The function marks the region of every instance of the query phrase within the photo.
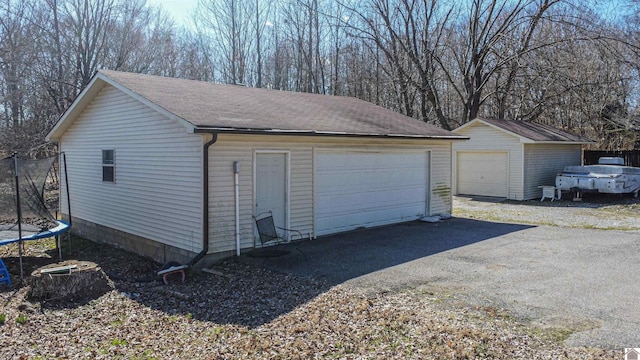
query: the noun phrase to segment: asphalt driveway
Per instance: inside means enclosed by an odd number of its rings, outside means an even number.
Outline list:
[[[566,328],[573,331],[566,344],[572,346],[588,345],[609,348],[640,347],[640,231],[620,231],[506,224],[460,218],[454,218],[437,223],[415,222],[342,234],[295,245],[306,254],[306,259],[294,250],[289,256],[268,259],[263,266],[279,271],[321,278],[331,283],[377,290],[397,290],[405,288],[420,288],[426,292],[452,297],[465,304],[487,306],[505,309],[518,319],[538,325]],[[262,264],[262,259],[244,258],[248,262]]]

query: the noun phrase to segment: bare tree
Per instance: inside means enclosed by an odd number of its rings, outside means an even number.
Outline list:
[[[201,0],[198,3],[198,12],[197,21],[204,31],[208,32],[216,45],[216,49],[223,58],[221,65],[223,81],[232,84],[244,83],[247,69],[248,53],[252,42],[250,24],[249,20],[252,15],[247,1],[231,0],[213,1]]]
[[[30,69],[36,59],[37,53],[35,48],[30,45],[32,38],[37,37],[38,29],[27,19],[31,14],[32,4],[18,1],[14,4],[8,2],[5,7],[0,9],[1,13],[0,18],[0,72],[3,82],[1,90],[4,124],[13,127],[21,126],[24,120],[28,116],[26,107],[26,99],[31,89],[29,89]]]
[[[436,65],[438,46],[444,34],[445,27],[453,9],[440,8],[438,1],[390,0],[373,0],[368,8],[358,9],[353,4],[347,7],[358,17],[359,22],[349,23],[350,28],[356,36],[362,37],[372,42],[385,56],[383,67],[394,82],[397,90],[397,97],[402,105],[402,112],[410,116],[414,116],[414,107],[418,104],[420,118],[424,121],[430,121],[433,113],[440,126],[447,129],[451,128],[450,121],[443,112],[436,84]]]
[[[277,89],[355,96],[448,129],[480,116],[547,123],[588,136],[606,148],[640,148],[640,80],[640,17],[637,10],[638,0],[629,0],[630,12],[623,22],[600,14],[592,5],[573,0],[471,0],[465,3],[440,0],[275,0],[199,0],[193,28],[178,28],[166,12],[141,0],[5,0],[0,6],[0,152],[15,150],[28,154],[32,148],[47,152],[43,136],[100,67],[111,69]]]
[[[73,50],[76,75],[75,81],[79,88],[84,87],[88,83],[100,66],[103,60],[108,37],[107,31],[112,18],[115,4],[114,0],[95,1],[85,0],[68,0],[63,6],[66,25],[68,28],[67,34],[68,49]]]

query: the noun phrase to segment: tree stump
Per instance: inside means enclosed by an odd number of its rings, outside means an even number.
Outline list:
[[[106,275],[98,265],[92,262],[84,261],[69,260],[61,263],[52,264],[36,269],[26,281],[30,287],[27,295],[29,299],[44,300],[86,301],[98,298],[110,290],[114,289],[114,285],[110,278]]]

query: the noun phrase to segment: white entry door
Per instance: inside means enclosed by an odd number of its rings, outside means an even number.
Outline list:
[[[287,153],[256,153],[255,176],[255,216],[271,211],[273,215],[275,225],[281,227],[286,227],[287,221],[287,199],[286,195],[287,183]]]
[[[315,172],[315,189],[316,235],[325,235],[365,227],[377,226],[418,219],[427,215],[429,180],[429,153],[425,151],[409,152],[364,152],[347,151],[343,152],[320,152],[316,153]]]

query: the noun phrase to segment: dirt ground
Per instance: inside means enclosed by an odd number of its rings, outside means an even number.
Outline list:
[[[71,302],[29,300],[26,296],[27,288],[15,281],[19,276],[17,249],[13,246],[0,246],[0,255],[8,266],[15,286],[0,286],[0,358],[134,358],[138,359],[249,358],[458,359],[490,358],[495,359],[622,359],[622,347],[640,347],[636,329],[640,290],[630,269],[640,263],[640,233],[634,220],[638,202],[611,205],[594,203],[575,204],[554,202],[519,204],[485,201],[480,205],[468,199],[454,199],[468,204],[456,207],[455,218],[435,224],[416,222],[355,232],[295,245],[304,251],[306,259],[292,249],[292,255],[274,259],[234,258],[213,267],[218,275],[189,273],[185,285],[172,277],[169,285],[163,285],[155,273],[162,265],[113,248],[77,238],[63,241],[63,257],[96,262],[113,281],[116,288],[97,298]],[[24,263],[26,274],[43,265],[57,262],[57,252],[51,239],[26,243]],[[577,227],[573,220],[570,227],[547,220],[572,217],[562,210],[604,211],[597,218],[624,212],[624,220]],[[533,210],[542,213],[538,218],[526,214]]]

